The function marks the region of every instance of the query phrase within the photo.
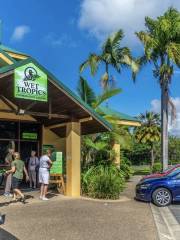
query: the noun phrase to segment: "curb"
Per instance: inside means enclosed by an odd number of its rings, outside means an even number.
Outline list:
[[[159,240],[179,240],[180,238],[180,226],[179,224],[171,212],[168,207],[161,207],[163,208],[157,207],[151,203],[150,205],[153,215],[156,227],[158,232]]]
[[[125,196],[122,196],[118,199],[113,200],[107,199],[98,199],[90,198],[82,196],[78,197],[80,198],[72,198],[75,199],[83,200],[88,201],[95,202],[110,203],[116,203],[130,201],[133,200]]]

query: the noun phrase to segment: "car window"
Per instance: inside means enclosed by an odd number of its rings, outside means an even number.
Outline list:
[[[170,173],[166,175],[168,176],[174,176],[180,173],[180,167],[177,168],[173,171]]]
[[[175,178],[176,179],[180,179],[180,173],[176,175]]]

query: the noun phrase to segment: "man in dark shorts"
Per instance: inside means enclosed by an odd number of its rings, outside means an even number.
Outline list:
[[[24,202],[25,200],[24,195],[19,188],[20,185],[23,179],[23,172],[25,173],[26,177],[26,181],[30,180],[26,169],[25,166],[24,162],[20,159],[20,154],[17,152],[14,153],[14,158],[15,158],[11,165],[11,170],[7,171],[6,174],[13,174],[12,179],[13,196],[13,200],[16,200],[17,195],[19,195],[20,196],[22,201]]]

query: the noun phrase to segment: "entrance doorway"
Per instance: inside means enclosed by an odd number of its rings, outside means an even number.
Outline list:
[[[13,121],[0,121],[0,163],[4,163],[8,150],[8,148],[12,148],[16,151],[20,152],[21,158],[22,160],[26,161],[30,156],[31,151],[34,150],[37,152],[37,155],[40,155],[41,132],[41,125],[36,123],[29,122]]]
[[[29,159],[32,150],[36,151],[37,153],[37,155],[39,155],[38,152],[39,154],[39,149],[38,142],[34,141],[35,142],[31,141],[21,141],[20,144],[20,151],[21,157],[23,160],[27,160],[28,157]]]

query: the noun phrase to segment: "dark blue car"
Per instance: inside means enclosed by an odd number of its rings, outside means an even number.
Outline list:
[[[136,186],[136,199],[149,202],[153,202],[155,205],[160,206],[160,207],[169,205],[171,202],[176,201],[180,201],[180,168],[179,166],[177,167],[173,167],[172,171],[168,171],[164,172],[167,174],[158,174],[150,175],[150,177],[146,177],[140,180],[140,181]]]

